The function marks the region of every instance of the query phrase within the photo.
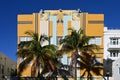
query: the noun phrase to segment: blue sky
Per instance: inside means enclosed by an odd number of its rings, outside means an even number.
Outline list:
[[[20,14],[26,14],[30,13],[30,14],[34,12],[39,12],[41,8],[42,9],[44,10],[47,9],[79,9],[77,8],[81,9],[82,12],[95,13],[101,13],[105,15],[105,23],[104,21],[105,26],[109,27],[110,28],[119,28],[120,26],[120,11],[119,6],[120,8],[120,1],[118,0],[1,0],[0,3],[0,52],[4,53],[6,55],[15,61],[16,61],[16,57],[17,43],[17,15]]]

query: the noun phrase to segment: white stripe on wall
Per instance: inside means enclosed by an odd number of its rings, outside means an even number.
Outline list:
[[[76,30],[79,30],[80,28],[80,21],[72,21],[72,28]]]

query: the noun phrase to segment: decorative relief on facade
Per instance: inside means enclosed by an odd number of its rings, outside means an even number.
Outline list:
[[[44,21],[48,21],[49,19],[49,12],[43,12],[45,11],[41,12],[40,13],[40,20]]]
[[[72,20],[80,21],[80,13],[78,12],[73,12],[72,15]]]

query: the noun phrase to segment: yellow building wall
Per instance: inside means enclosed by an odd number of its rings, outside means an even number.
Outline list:
[[[103,36],[104,31],[104,15],[102,14],[86,14],[86,35],[91,36]],[[103,21],[103,23],[99,24],[100,23],[89,23],[89,21]]]
[[[57,19],[62,20],[63,20],[63,13],[62,12],[58,12],[57,15]]]
[[[102,14],[90,14],[86,13],[85,16],[85,18],[82,14],[82,17],[81,17],[83,21],[83,16],[85,19],[86,20],[81,22],[85,22],[85,29],[84,27],[85,31],[85,32],[87,36],[100,37],[102,38],[102,42],[101,45],[97,45],[101,48],[100,49],[99,51],[95,51],[96,55],[96,57],[101,58],[101,63],[103,63],[103,51],[104,53],[103,48],[104,48],[103,43],[104,29],[104,15]],[[81,75],[83,74],[84,70],[82,70],[80,71]],[[101,70],[101,74],[103,74],[103,70]],[[93,75],[97,76],[99,75],[96,75],[93,73],[92,72]],[[90,21],[93,21],[91,24]],[[82,25],[84,25],[83,23]],[[101,67],[103,67],[102,65]]]
[[[103,63],[103,53],[96,53],[96,58],[101,58],[100,64],[101,63]],[[84,75],[83,74],[86,69],[81,69],[80,71],[80,75]],[[101,75],[97,75],[91,71],[92,76],[99,76]],[[103,76],[103,70],[102,70],[100,72]],[[86,72],[85,76],[89,75],[87,74]],[[103,68],[103,66],[99,66],[102,68]],[[96,65],[96,67],[97,67],[97,66]]]
[[[31,66],[29,64],[28,67],[26,69],[25,68],[21,74],[21,76],[31,76]],[[17,65],[17,73],[19,71],[18,67],[20,63],[20,58],[18,58]]]
[[[29,36],[24,33],[27,31],[34,31],[35,33],[35,14],[34,13],[32,14],[26,14],[18,15],[17,20],[18,21],[17,30],[18,34],[17,32],[18,38],[18,45],[20,41],[20,37],[25,36]],[[27,65],[29,66],[23,71],[21,75],[24,76],[31,76],[31,66]],[[22,22],[28,22],[26,21],[30,22],[29,21],[33,23],[19,23]],[[17,66],[20,64],[18,62],[18,65]],[[19,62],[19,57],[18,60]],[[17,68],[17,69],[18,69],[19,68]]]
[[[98,46],[100,46],[100,48],[103,48],[103,43],[104,39],[103,41],[104,32],[104,15],[102,14],[90,14],[86,13],[86,24],[85,31],[87,36],[100,37],[102,38],[102,44]],[[94,23],[89,23],[89,21],[94,21]],[[100,21],[101,23],[97,23]],[[102,23],[102,22],[103,22],[103,23]]]
[[[91,20],[97,20],[95,21],[100,20],[104,21],[104,14],[88,14],[88,19]]]
[[[64,32],[64,28],[62,23],[58,23],[57,26],[57,31],[56,29],[57,35],[58,36],[63,36]]]
[[[103,36],[103,28],[104,24],[87,24],[86,28],[87,26],[86,34],[89,36],[97,36],[95,35],[99,36]]]
[[[31,66],[28,66],[22,73],[21,75],[24,76],[31,76]]]
[[[38,29],[37,31],[40,38],[41,33],[40,35],[40,26],[41,28],[40,23],[40,15],[41,14],[37,13],[38,17],[38,27],[37,25]]]
[[[18,44],[19,42],[19,37],[22,36],[29,36],[24,33],[27,31],[35,31],[35,14],[21,14],[23,15],[18,15],[17,20],[18,18],[17,22],[18,20],[18,25],[17,24],[18,28],[17,26],[18,38]],[[33,23],[24,24],[20,24],[19,22],[22,22],[20,21],[25,22],[23,21],[27,22],[25,21],[31,21]]]
[[[72,28],[72,21],[68,21],[68,29]],[[72,34],[71,33],[71,30],[68,30],[68,35]]]
[[[53,27],[53,22],[51,21],[49,21],[49,36],[52,36],[53,34],[53,28],[52,25]]]

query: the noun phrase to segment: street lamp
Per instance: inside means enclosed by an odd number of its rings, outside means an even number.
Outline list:
[[[106,73],[107,80],[109,80],[109,78],[110,72],[108,70]]]

